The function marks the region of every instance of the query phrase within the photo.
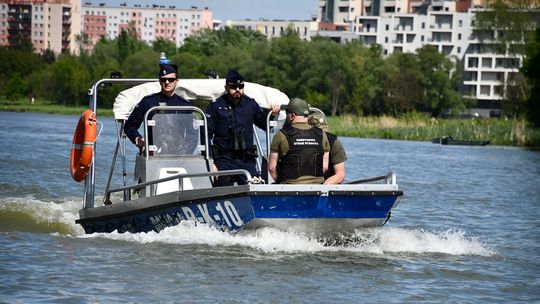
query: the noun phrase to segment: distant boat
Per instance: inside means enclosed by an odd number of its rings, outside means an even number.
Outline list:
[[[438,138],[434,138],[432,139],[432,143],[434,143],[444,145],[459,145],[478,146],[485,146],[489,144],[490,142],[489,140],[485,141],[479,141],[459,140],[454,139],[450,136],[443,136],[445,137]]]

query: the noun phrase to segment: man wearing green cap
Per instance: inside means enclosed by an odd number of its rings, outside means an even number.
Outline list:
[[[296,183],[307,184],[322,184],[324,181],[324,173],[328,169],[330,145],[327,136],[321,129],[308,125],[309,105],[305,100],[298,98],[294,98],[289,103],[286,110],[287,118],[291,124],[286,124],[274,137],[271,144],[271,151],[268,166],[269,173],[277,183],[290,184]]]

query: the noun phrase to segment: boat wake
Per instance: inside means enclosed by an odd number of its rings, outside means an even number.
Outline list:
[[[497,252],[490,248],[478,237],[468,235],[464,230],[452,229],[436,232],[415,228],[401,228],[385,226],[379,228],[358,230],[351,234],[322,237],[316,237],[300,234],[293,231],[285,231],[269,228],[241,231],[237,233],[228,232],[203,224],[186,221],[177,226],[167,228],[159,232],[137,233],[98,233],[87,235],[81,227],[75,223],[82,202],[74,200],[66,200],[61,202],[41,201],[32,197],[24,198],[8,198],[0,199],[0,232],[23,231],[27,232],[54,233],[80,238],[99,238],[144,244],[153,243],[161,243],[183,245],[234,246],[247,248],[266,253],[297,253],[340,252],[359,253],[380,255],[393,254],[433,254],[490,256]]]
[[[79,235],[84,233],[83,228],[75,224],[75,219],[78,218],[78,210],[83,202],[72,200],[68,200],[60,202],[48,201],[42,201],[31,196],[19,198],[17,197],[0,198],[0,232],[20,231],[27,232],[50,233],[57,233],[71,235]]]

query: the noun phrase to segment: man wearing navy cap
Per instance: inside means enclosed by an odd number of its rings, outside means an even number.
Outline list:
[[[140,152],[144,151],[145,144],[144,139],[141,135],[138,130],[142,123],[143,122],[145,113],[151,108],[157,106],[192,106],[191,102],[175,94],[176,85],[178,80],[177,77],[177,66],[172,64],[165,64],[160,66],[159,74],[158,75],[161,88],[161,92],[144,97],[134,108],[124,126],[124,131],[128,138],[139,148]],[[185,129],[187,129],[185,133],[193,133],[193,128],[186,124]],[[149,134],[149,138],[151,139],[153,135]],[[181,136],[181,134],[177,134],[173,136]]]
[[[232,69],[227,72],[225,87],[225,94],[216,99],[213,103],[209,104],[206,111],[209,138],[212,144],[212,152],[216,169],[221,171],[226,170],[241,169],[245,169],[253,176],[260,176],[260,172],[257,171],[255,162],[257,153],[256,148],[253,144],[254,129],[253,124],[266,131],[266,119],[268,111],[262,109],[254,99],[244,94],[244,77],[236,70]],[[224,176],[218,178],[216,185],[220,186],[233,185],[234,181],[240,184],[247,184],[245,176],[234,176],[230,177]],[[279,105],[272,105],[272,112],[275,114],[279,113]]]

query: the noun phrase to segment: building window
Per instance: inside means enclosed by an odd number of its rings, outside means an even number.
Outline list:
[[[424,29],[425,29],[425,22],[422,22],[421,24],[421,28]]]
[[[385,27],[386,31],[390,30],[389,29],[389,27],[388,23]]]

